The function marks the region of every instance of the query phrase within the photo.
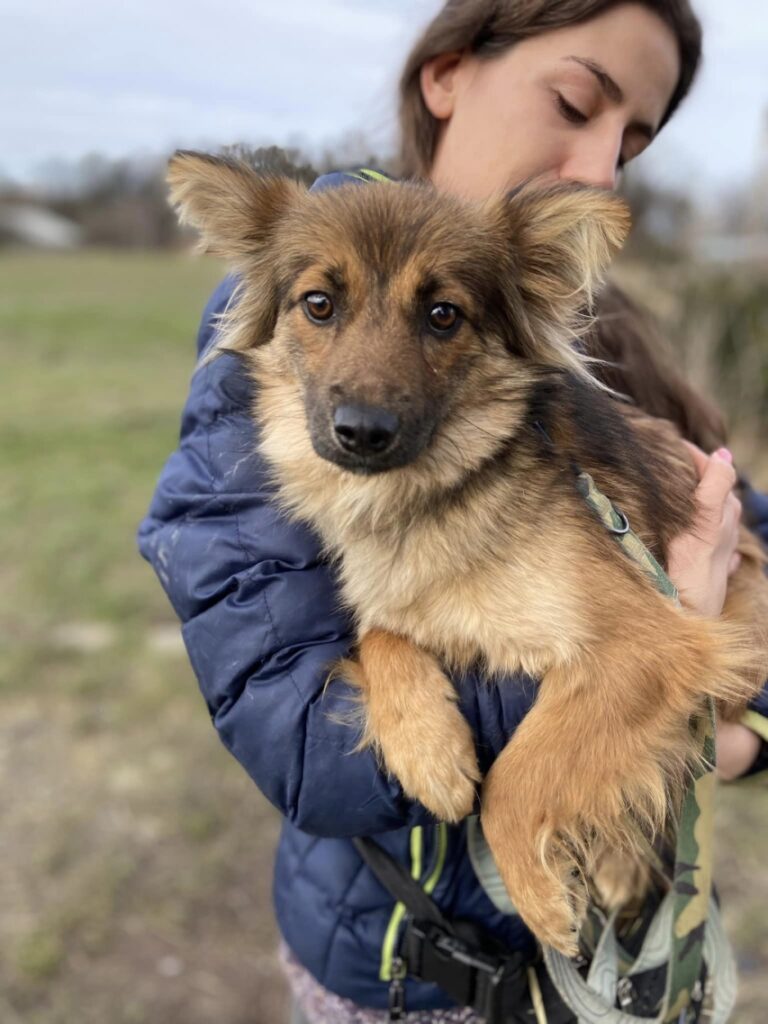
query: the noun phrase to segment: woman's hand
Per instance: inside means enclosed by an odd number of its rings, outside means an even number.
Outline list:
[[[668,554],[668,575],[677,588],[684,605],[703,616],[716,617],[720,615],[724,604],[728,578],[738,567],[741,557],[736,550],[742,507],[733,490],[736,480],[731,453],[726,449],[720,449],[709,457],[695,445],[685,442],[690,452],[699,477],[696,495],[698,510],[691,528],[670,543]]]
[[[724,781],[733,781],[743,775],[754,763],[761,749],[761,739],[756,733],[740,723],[728,722],[718,719],[716,733],[716,750],[717,776]]]
[[[686,442],[700,479],[696,492],[698,510],[692,529],[671,542],[668,557],[668,574],[676,586],[685,605],[700,614],[713,617],[720,615],[724,603],[728,578],[738,567],[741,557],[736,550],[742,505],[733,493],[736,477],[730,452],[722,448],[709,457],[696,446]],[[725,781],[731,781],[743,775],[753,764],[760,750],[760,738],[744,725],[719,720],[716,735],[718,776]]]

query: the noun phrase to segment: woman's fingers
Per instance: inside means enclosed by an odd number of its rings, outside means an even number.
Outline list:
[[[683,439],[683,443],[688,450],[696,470],[700,481],[709,464],[709,456],[703,450],[693,443]]]
[[[695,494],[696,509],[694,520],[689,530],[672,541],[668,551],[668,571],[687,605],[702,614],[714,616],[719,615],[722,609],[729,576],[738,568],[741,558],[737,551],[742,505],[732,491],[737,479],[732,463],[731,452],[722,448],[709,457],[693,444],[686,444],[699,478]]]
[[[711,455],[707,455],[702,449],[690,442],[684,440],[700,481],[695,492],[698,510],[697,519],[704,518],[712,528],[719,528],[725,516],[729,496],[738,501],[732,493],[737,480],[731,452],[725,448],[719,449]],[[730,508],[730,516],[735,515],[735,508]]]
[[[707,465],[704,469],[695,493],[697,504],[696,525],[699,530],[705,531],[707,537],[714,543],[722,540],[722,529],[730,531],[738,521],[741,513],[740,504],[732,492],[737,480],[735,471],[730,460],[730,453],[722,449],[708,458]]]
[[[707,505],[723,505],[726,498],[736,484],[737,476],[732,464],[732,458],[727,449],[720,449],[708,458],[696,492],[700,501]]]
[[[742,503],[738,497],[731,491],[726,501],[725,512],[730,518],[731,523],[738,529],[741,520],[743,509]]]

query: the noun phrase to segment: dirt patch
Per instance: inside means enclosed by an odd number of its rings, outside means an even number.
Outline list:
[[[215,739],[201,709],[178,700],[147,742],[146,733],[80,732],[79,718],[64,701],[50,701],[43,717],[39,704],[26,699],[5,703],[0,732],[2,847],[0,945],[7,954],[0,963],[0,1020],[30,1024],[140,1024],[209,1024],[279,1024],[286,1012],[286,996],[275,955],[277,936],[270,905],[270,883],[279,819]],[[183,734],[193,753],[189,758],[168,747],[169,737]]]

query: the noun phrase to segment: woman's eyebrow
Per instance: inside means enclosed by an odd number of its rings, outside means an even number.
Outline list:
[[[577,56],[570,56],[564,59],[575,62],[584,67],[594,75],[608,99],[615,103],[619,104],[624,101],[624,95],[621,89],[615,81],[602,66],[590,59]]]
[[[601,65],[591,59],[573,55],[565,59],[579,64],[591,72],[598,82],[603,92],[610,101],[617,104],[623,103],[625,97],[619,85]],[[656,133],[652,126],[644,122],[634,122],[631,127],[647,137],[649,141],[653,139]]]

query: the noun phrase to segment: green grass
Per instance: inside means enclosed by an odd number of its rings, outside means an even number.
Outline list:
[[[135,532],[163,462],[176,445],[181,410],[194,361],[194,341],[202,306],[222,272],[218,265],[182,255],[117,254],[109,252],[59,256],[6,252],[0,256],[0,356],[5,386],[0,411],[0,461],[3,568],[0,572],[0,626],[5,640],[0,655],[0,687],[26,689],[33,678],[37,687],[84,686],[79,663],[73,683],[69,653],[50,649],[51,627],[72,622],[107,623],[116,632],[116,645],[131,644],[152,624],[175,621],[169,605],[135,550]]]
[[[0,250],[0,355],[3,383],[0,416],[0,808],[5,884],[0,882],[0,1020],[36,1024],[120,1024],[167,1021],[275,1024],[285,998],[273,959],[276,939],[268,894],[278,818],[217,739],[183,650],[152,643],[179,627],[152,569],[139,557],[134,537],[163,464],[177,444],[180,417],[195,359],[195,338],[203,305],[224,271],[218,264],[184,255],[100,252],[53,255]],[[264,985],[265,962],[275,979]]]
[[[69,618],[105,618],[122,628],[170,616],[160,592],[146,588],[146,570],[134,556],[134,531],[149,501],[153,481],[177,440],[180,411],[194,359],[194,339],[202,305],[222,271],[217,265],[183,256],[126,255],[107,252],[73,256],[0,255],[0,354],[5,384],[0,412],[0,470],[6,485],[2,490],[3,544],[10,552],[25,552],[12,597],[5,587],[0,597],[0,618],[13,629],[22,610],[26,629]]]

